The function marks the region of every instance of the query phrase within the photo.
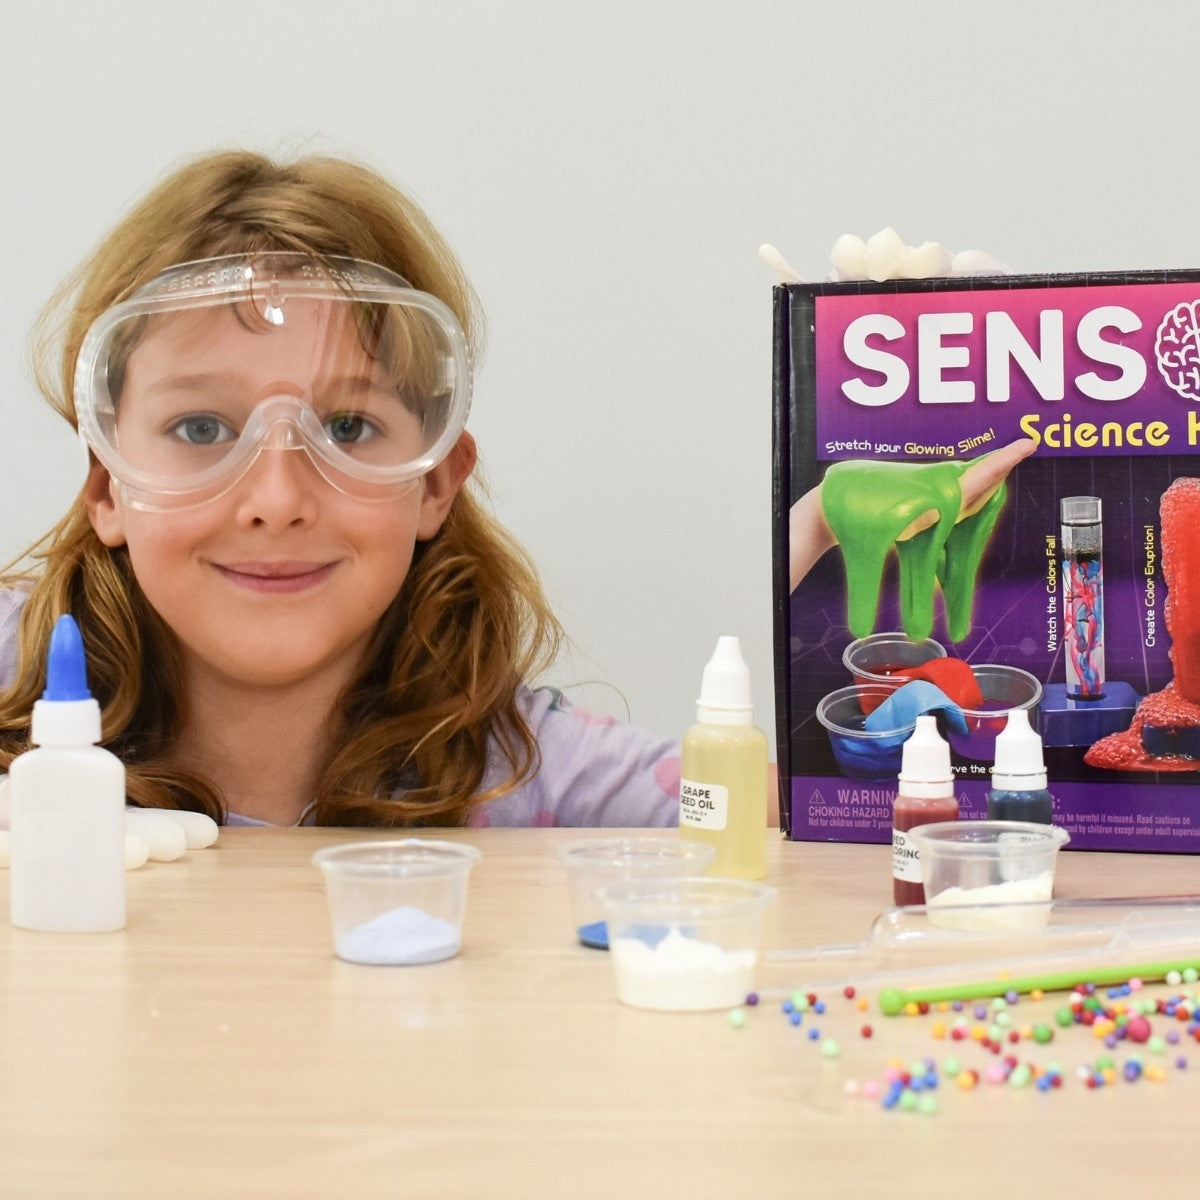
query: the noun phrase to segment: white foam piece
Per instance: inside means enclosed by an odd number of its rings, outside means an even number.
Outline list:
[[[835,242],[831,252],[831,262],[835,270],[835,277],[840,280],[863,280],[867,278],[866,255],[866,245],[861,238],[853,234],[843,234]]]
[[[184,810],[158,809],[154,812],[173,821],[183,829],[188,849],[208,848],[218,840],[219,827],[215,821],[205,814]]]
[[[150,853],[150,844],[148,840],[139,834],[127,830],[125,836],[125,869],[129,871],[138,869],[148,861]]]
[[[155,861],[170,862],[182,857],[187,852],[187,840],[185,832],[181,824],[172,820],[160,810],[126,807],[126,833],[132,832],[146,839],[149,844],[149,857]]]
[[[988,252],[975,250],[960,251],[954,256],[951,265],[951,273],[955,275],[1002,275],[1011,273],[1009,268]]]
[[[876,282],[881,282],[899,277],[898,274],[911,249],[891,226],[876,233],[867,241],[864,256],[867,277]]]
[[[901,267],[900,278],[913,279],[922,279],[946,276],[950,274],[953,259],[951,253],[940,243],[926,241],[909,252]]]

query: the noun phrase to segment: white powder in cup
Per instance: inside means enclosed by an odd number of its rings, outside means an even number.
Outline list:
[[[1053,871],[1045,871],[1036,876],[973,888],[950,887],[927,899],[927,910],[930,922],[938,927],[961,929],[1015,929],[1046,925],[1050,916],[1050,901],[1053,889]]]
[[[338,957],[356,963],[378,965],[414,965],[434,962],[453,957],[460,949],[460,936],[457,927],[449,921],[432,916],[411,905],[388,910],[335,936],[335,949]]]
[[[610,941],[619,998],[623,1003],[640,1008],[676,1011],[702,1011],[741,1004],[752,987],[756,953],[752,950],[726,951],[716,944],[689,937],[673,928],[655,946],[635,937],[618,937]]]

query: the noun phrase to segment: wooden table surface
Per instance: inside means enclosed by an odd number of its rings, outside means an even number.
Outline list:
[[[449,962],[413,968],[356,967],[333,957],[321,877],[309,860],[320,845],[374,836],[353,831],[228,829],[215,847],[129,875],[129,926],[117,935],[52,935],[0,929],[0,1198],[261,1197],[680,1197],[1048,1194],[1060,1188],[1146,1189],[1191,1178],[1196,1160],[1187,1128],[1200,1100],[1200,1045],[1183,1071],[1166,1055],[1167,1079],[1088,1090],[1074,1073],[1104,1049],[1081,1027],[1059,1032],[1051,1047],[1020,1043],[1021,1060],[1064,1066],[1064,1087],[1049,1093],[982,1083],[969,1093],[944,1079],[933,1116],[889,1110],[845,1091],[846,1080],[880,1079],[888,1059],[957,1056],[980,1069],[994,1058],[976,1044],[938,1041],[930,1018],[882,1018],[833,991],[821,1027],[842,1049],[830,1059],[770,1001],[750,1010],[745,1028],[733,1029],[725,1013],[667,1014],[632,1009],[617,1003],[609,957],[575,943],[557,846],[600,832],[549,830],[452,831],[484,852],[472,876],[462,954]],[[769,879],[779,890],[765,929],[768,950],[860,940],[890,899],[888,847],[772,843]],[[1196,857],[1067,853],[1060,857],[1059,896],[1146,895],[1200,890]],[[764,963],[764,991],[798,984],[789,963]],[[1020,1004],[1019,1021],[1048,1020],[1062,998]]]

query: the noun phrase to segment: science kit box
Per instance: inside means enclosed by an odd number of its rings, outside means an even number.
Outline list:
[[[774,292],[776,696],[782,820],[793,839],[888,843],[902,747],[918,712],[934,712],[951,746],[961,814],[983,817],[997,735],[1012,708],[1025,708],[1042,736],[1056,822],[1070,831],[1072,848],[1200,853],[1200,272],[1171,271],[780,285]]]

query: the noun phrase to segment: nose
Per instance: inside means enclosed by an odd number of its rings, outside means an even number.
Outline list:
[[[256,526],[278,529],[312,523],[318,514],[321,490],[327,487],[312,461],[297,430],[289,422],[279,422],[272,426],[270,439],[262,447],[237,486],[236,522],[245,527]]]

